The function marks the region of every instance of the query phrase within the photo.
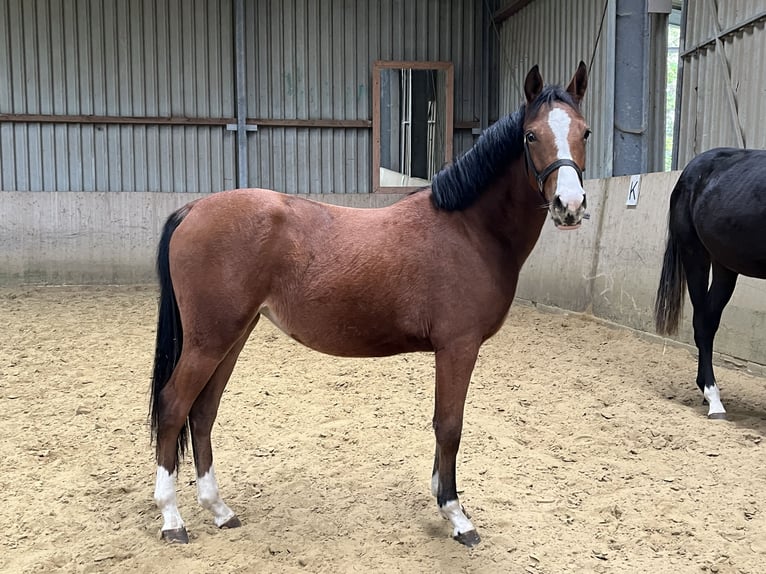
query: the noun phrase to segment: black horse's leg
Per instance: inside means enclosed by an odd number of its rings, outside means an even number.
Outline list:
[[[720,400],[720,394],[714,378],[712,360],[713,340],[719,324],[722,311],[733,291],[736,280],[736,275],[718,265],[713,266],[713,281],[710,285],[710,275],[711,263],[709,254],[695,236],[692,247],[687,247],[682,256],[687,280],[687,286],[693,308],[693,326],[695,343],[698,349],[698,370],[696,382],[709,405],[708,418],[725,418],[725,410]]]
[[[199,504],[213,514],[215,524],[220,528],[233,528],[241,525],[237,515],[225,504],[220,495],[213,464],[213,456],[211,440],[211,432],[218,410],[223,392],[230,377],[240,353],[252,329],[252,328],[238,340],[219,365],[208,383],[194,402],[189,415],[189,420],[196,472],[197,497]]]
[[[695,343],[698,348],[698,364],[697,385],[703,393],[706,386],[705,373],[702,367],[703,363],[702,359],[704,344],[703,334],[705,330],[707,306],[707,296],[711,264],[707,252],[702,252],[703,248],[695,253],[690,252],[683,255],[683,264],[686,275],[688,292],[693,309],[693,326]]]
[[[698,385],[705,385],[701,389],[709,405],[708,417],[712,419],[725,419],[725,410],[721,402],[719,389],[715,379],[712,360],[713,346],[715,336],[719,327],[722,313],[733,293],[737,282],[738,274],[714,262],[712,266],[712,281],[707,294],[704,320],[698,326],[695,320],[695,341],[699,350],[698,373]]]
[[[473,525],[464,512],[458,499],[456,480],[456,460],[461,438],[464,405],[472,371],[478,354],[479,343],[462,341],[462,344],[457,342],[448,347],[436,351],[436,385],[435,408],[433,423],[436,441],[435,473],[432,479],[432,491],[435,485],[437,501],[441,515],[450,520],[453,527],[453,537],[466,546],[474,546],[480,542],[480,538]]]

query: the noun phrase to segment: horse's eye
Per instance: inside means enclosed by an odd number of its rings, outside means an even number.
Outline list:
[[[586,130],[583,137],[585,141],[587,141],[592,133],[590,129],[589,129],[587,130]]]
[[[537,139],[534,133],[530,131],[525,134],[526,141],[529,142],[533,142],[537,140]]]

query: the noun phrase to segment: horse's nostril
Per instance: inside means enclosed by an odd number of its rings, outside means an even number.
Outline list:
[[[554,198],[553,203],[553,207],[558,210],[564,210],[565,208],[560,196],[556,195]]]

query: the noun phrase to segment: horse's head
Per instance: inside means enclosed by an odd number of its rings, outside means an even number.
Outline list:
[[[581,62],[565,92],[557,87],[544,88],[543,79],[536,64],[528,73],[524,87],[527,102],[524,123],[524,149],[526,157],[527,173],[530,185],[539,191],[548,206],[555,225],[560,229],[573,229],[580,226],[586,207],[586,200],[582,182],[582,171],[585,166],[585,143],[591,132],[578,108],[587,88],[587,67]]]

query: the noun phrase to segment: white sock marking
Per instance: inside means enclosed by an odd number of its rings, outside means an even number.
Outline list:
[[[449,519],[453,526],[453,536],[457,536],[464,533],[475,529],[470,520],[466,517],[458,500],[457,499],[446,502],[445,505],[440,507],[440,512],[445,518]]]
[[[163,517],[162,531],[184,528],[184,522],[181,517],[177,507],[175,485],[177,473],[175,471],[172,475],[163,467],[158,465],[156,473],[156,482],[154,494],[154,500]]]
[[[577,173],[571,166],[563,166],[558,169],[557,185],[555,195],[559,196],[563,205],[567,206],[571,211],[576,211],[582,203],[584,192]],[[560,108],[553,108],[548,116],[548,124],[554,135],[554,140],[557,150],[557,159],[573,159],[571,153],[568,139],[571,122],[570,116]]]
[[[715,414],[719,414],[726,413],[725,408],[724,408],[720,399],[720,395],[719,388],[714,384],[713,386],[705,387],[703,394],[708,402],[709,406],[708,416]]]
[[[197,498],[200,505],[206,509],[213,513],[215,524],[220,527],[236,515],[223,501],[220,496],[217,482],[212,464],[207,473],[201,477],[197,476]]]

